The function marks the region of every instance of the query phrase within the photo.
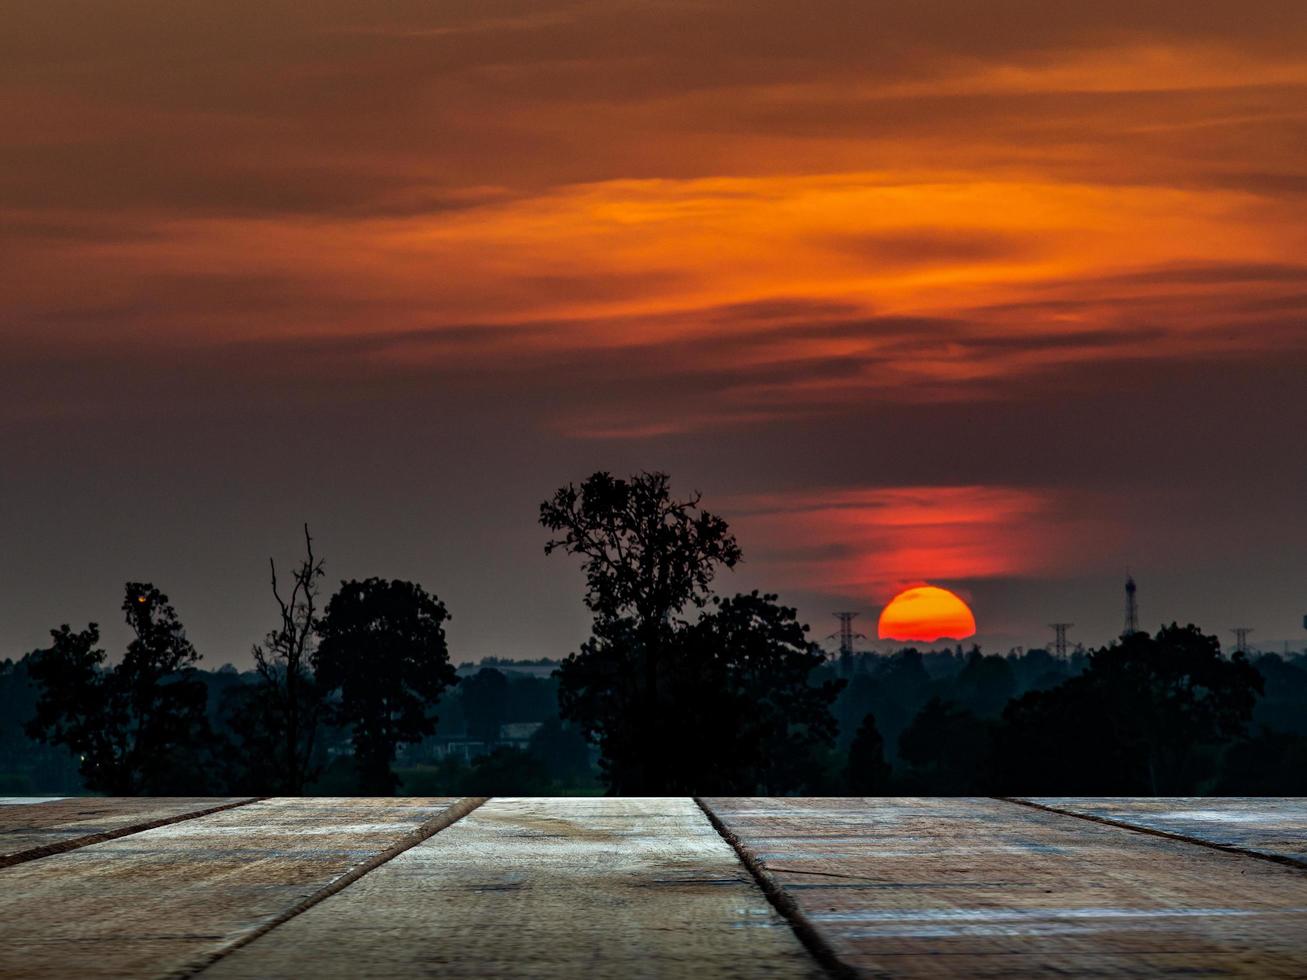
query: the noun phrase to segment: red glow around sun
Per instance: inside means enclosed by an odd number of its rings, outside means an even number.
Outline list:
[[[885,607],[880,616],[878,627],[878,638],[908,641],[931,642],[941,639],[963,639],[976,634],[976,623],[972,611],[964,601],[951,591],[934,586],[924,585],[906,589],[894,597]]]

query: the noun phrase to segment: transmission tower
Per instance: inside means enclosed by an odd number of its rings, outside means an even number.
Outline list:
[[[1067,631],[1075,625],[1072,623],[1054,623],[1049,625],[1054,630],[1055,636],[1055,653],[1058,658],[1065,659],[1067,655]]]
[[[1247,637],[1255,629],[1247,627],[1236,627],[1231,630],[1236,636],[1235,652],[1247,654],[1248,650]]]
[[[1136,593],[1137,587],[1133,577],[1128,574],[1125,586],[1125,626],[1122,637],[1130,636],[1138,632],[1138,609]]]
[[[834,614],[839,621],[840,627],[837,633],[829,635],[828,639],[838,638],[839,644],[839,661],[841,674],[847,676],[851,675],[855,650],[854,645],[856,639],[866,639],[865,635],[854,631],[853,626],[853,621],[859,614],[855,612],[838,612]]]

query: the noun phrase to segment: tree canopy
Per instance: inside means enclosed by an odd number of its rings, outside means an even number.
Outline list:
[[[205,711],[207,690],[195,676],[194,666],[199,659],[166,595],[148,583],[128,582],[122,606],[126,621],[134,635],[120,663],[108,668],[96,623],[76,632],[66,624],[51,632],[52,646],[34,653],[28,671],[41,692],[27,732],[42,741],[66,745],[79,756],[86,788],[118,795],[177,793],[203,777],[188,774],[210,742]]]
[[[791,610],[776,603],[777,596],[754,593],[721,600],[710,589],[719,567],[732,568],[742,556],[725,520],[700,510],[698,493],[680,501],[672,496],[666,473],[640,473],[624,481],[601,471],[577,486],[567,485],[541,506],[541,524],[557,535],[546,544],[546,554],[559,548],[581,557],[586,579],[585,605],[595,614],[591,638],[560,666],[560,710],[600,747],[602,768],[610,791],[629,794],[782,792],[802,784],[808,769],[804,761],[813,748],[833,741],[836,728],[829,707],[843,682],[808,685],[809,674],[825,660]],[[700,610],[696,621],[682,618],[687,606]]]
[[[545,546],[546,555],[558,548],[581,557],[587,585],[584,601],[589,609],[604,620],[631,618],[640,629],[661,624],[690,604],[704,607],[718,566],[733,568],[742,556],[725,520],[700,509],[698,492],[681,501],[672,497],[667,473],[644,472],[627,479],[615,478],[607,472],[597,472],[578,487],[569,483],[540,505],[540,524],[556,534]]]
[[[1176,794],[1193,782],[1188,769],[1201,745],[1242,735],[1264,684],[1261,676],[1240,651],[1224,658],[1217,637],[1204,634],[1196,626],[1171,624],[1152,635],[1137,631],[1091,654],[1086,671],[1053,689],[1028,693],[1005,708],[1001,752],[1005,782],[1017,792],[1034,794]]]
[[[350,725],[360,791],[381,795],[393,794],[398,783],[392,767],[399,742],[414,742],[434,731],[438,717],[431,711],[446,689],[457,682],[456,670],[451,666],[443,625],[449,616],[443,603],[412,582],[371,578],[344,582],[328,603],[319,628],[320,642],[317,656],[318,682],[326,690],[340,693],[334,709],[337,722]]]

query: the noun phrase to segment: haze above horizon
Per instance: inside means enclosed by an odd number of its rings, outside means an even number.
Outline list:
[[[209,666],[237,662],[272,623],[266,557],[290,563],[307,519],[327,560],[328,581],[373,575],[416,579],[447,602],[454,658],[566,656],[588,633],[576,570],[545,562],[535,508],[555,487],[597,471],[662,470],[732,523],[747,559],[720,587],[775,591],[823,636],[843,608],[873,616],[901,587],[927,581],[956,590],[972,605],[987,650],[1048,641],[1047,623],[1066,620],[1089,646],[1117,635],[1125,568],[1141,580],[1142,626],[1192,621],[1228,641],[1230,626],[1256,626],[1255,641],[1300,638],[1307,605],[1303,380],[1307,357],[1307,6],[1292,2],[1031,4],[489,2],[176,5],[53,1],[0,14],[0,467],[0,658],[43,646],[53,625],[101,621],[113,649],[122,582],[148,579],[170,594]]]

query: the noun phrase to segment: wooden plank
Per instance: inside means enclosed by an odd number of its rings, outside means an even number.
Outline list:
[[[1307,867],[1307,798],[1191,798],[1020,798],[1024,801],[1058,811],[1110,822],[1129,827],[1167,834],[1217,847],[1250,853]]]
[[[184,971],[325,892],[356,869],[397,846],[415,843],[440,827],[459,807],[450,799],[281,799],[262,801],[0,870],[0,976],[35,978],[158,976]]]
[[[28,805],[9,805],[0,807],[0,868],[97,842],[105,841],[180,820],[191,818],[249,802],[251,798],[113,798],[82,797],[33,802]]]
[[[937,799],[711,799],[704,803],[843,965],[862,975],[901,977],[1159,976],[1194,972],[1206,976],[1307,977],[1307,875],[1298,869],[997,800]]]
[[[504,799],[493,799],[461,821],[272,932],[226,956],[203,973],[202,978],[335,978],[436,976],[566,978],[817,978],[823,975],[731,850],[691,799]]]

